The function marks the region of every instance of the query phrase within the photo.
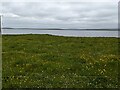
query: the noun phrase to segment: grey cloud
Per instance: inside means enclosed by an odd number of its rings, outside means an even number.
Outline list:
[[[2,3],[2,13],[6,14],[8,14],[4,16],[4,26],[21,27],[31,26],[34,27],[50,27],[75,28],[118,28],[116,27],[117,21],[117,7],[116,3],[112,3],[92,2],[36,2],[29,3],[21,2],[18,3],[14,2],[7,2]],[[112,25],[110,24],[113,23]]]

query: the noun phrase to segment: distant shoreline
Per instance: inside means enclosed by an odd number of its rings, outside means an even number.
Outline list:
[[[61,35],[49,34],[31,34],[33,33],[29,34],[25,34],[21,33],[23,34],[2,34],[2,36],[17,36],[30,35],[46,35],[51,36],[64,37],[71,37],[75,38],[73,37],[84,38],[120,38],[118,36],[116,37],[111,37],[99,36],[97,37],[93,36],[89,37],[91,36],[67,36]]]
[[[118,29],[73,29],[75,28],[71,29],[65,29],[53,28],[1,28],[4,29],[18,29],[23,30],[21,29],[32,30],[83,30],[81,31],[86,30],[94,30],[97,31],[95,30],[100,31],[105,31],[103,30],[108,31],[118,31]]]

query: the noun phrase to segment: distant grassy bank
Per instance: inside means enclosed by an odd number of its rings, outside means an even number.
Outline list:
[[[60,36],[42,35],[3,35],[2,39],[3,41],[2,63],[3,67],[3,88],[60,88],[106,88],[117,88],[118,86],[118,64],[119,60],[118,53],[118,38],[104,38],[74,37],[64,37]]]

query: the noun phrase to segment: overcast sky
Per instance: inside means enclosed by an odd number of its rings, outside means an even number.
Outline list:
[[[82,1],[82,0],[78,2],[76,1],[72,2],[68,0],[66,1],[68,2],[60,1],[55,1],[49,2],[51,1],[47,0],[44,2],[5,2],[1,2],[0,9],[1,7],[0,14],[4,15],[3,16],[3,26],[6,27],[26,27],[45,28],[85,28],[117,28],[118,26],[118,2],[115,0],[111,1],[113,2],[108,2],[108,0],[103,0],[103,2],[94,2],[96,1],[91,2],[86,0],[84,0],[85,2]]]

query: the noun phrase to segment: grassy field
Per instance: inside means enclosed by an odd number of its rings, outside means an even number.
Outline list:
[[[118,64],[119,60],[118,51],[118,38],[92,38],[88,37],[84,38],[80,37],[64,37],[60,36],[44,35],[35,35],[29,34],[31,35],[3,35],[2,40],[3,40],[2,53],[2,61],[3,69],[2,73],[3,77],[3,88],[117,88],[119,84],[118,81]]]
[[[2,37],[0,33],[0,90],[2,87]]]

